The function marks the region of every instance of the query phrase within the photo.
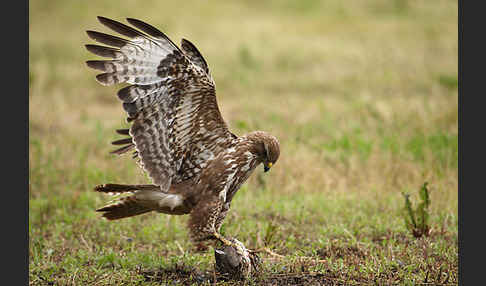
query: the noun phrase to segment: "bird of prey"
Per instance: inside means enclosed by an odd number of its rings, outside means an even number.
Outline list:
[[[106,46],[87,44],[86,49],[96,55],[112,59],[87,61],[87,66],[103,72],[95,77],[101,85],[129,84],[118,91],[117,95],[120,100],[131,124],[129,129],[120,129],[115,132],[128,137],[112,142],[120,147],[111,152],[118,155],[132,153],[138,164],[150,177],[152,184],[138,185],[109,183],[96,186],[94,191],[106,193],[129,194],[116,201],[97,210],[108,220],[115,220],[155,211],[171,215],[189,215],[188,225],[191,238],[194,242],[219,241],[226,245],[236,246],[236,242],[223,236],[218,232],[229,209],[234,195],[258,165],[262,163],[265,173],[275,164],[280,154],[278,139],[266,132],[255,131],[239,137],[229,130],[218,109],[214,82],[205,59],[190,41],[182,39],[180,48],[163,33],[145,22],[131,18],[126,19],[132,27],[104,17],[97,17],[102,24],[128,39],[93,31],[86,31],[90,38]]]

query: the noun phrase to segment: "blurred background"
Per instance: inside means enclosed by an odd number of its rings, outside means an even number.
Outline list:
[[[29,1],[29,227],[31,237],[57,231],[46,226],[46,222],[76,223],[79,228],[99,220],[93,210],[108,199],[91,191],[94,185],[107,182],[130,183],[147,183],[147,179],[129,157],[116,157],[109,154],[111,141],[120,138],[113,130],[128,126],[116,92],[121,87],[103,87],[95,81],[96,71],[87,68],[84,61],[98,58],[85,50],[84,45],[93,42],[86,34],[85,30],[110,31],[97,21],[96,16],[103,16],[126,23],[125,17],[139,18],[160,29],[178,44],[183,37],[194,43],[206,59],[216,83],[216,91],[220,109],[231,130],[239,135],[255,130],[265,130],[277,136],[281,143],[281,158],[265,177],[259,168],[235,197],[230,222],[251,213],[250,207],[293,216],[290,210],[297,210],[295,216],[309,214],[313,217],[326,217],[329,232],[339,232],[331,223],[357,225],[363,233],[377,225],[399,230],[404,228],[402,218],[386,218],[390,214],[396,214],[403,206],[402,192],[415,192],[426,181],[430,183],[433,218],[442,222],[445,216],[457,238],[458,146],[458,103],[457,78],[458,64],[457,1],[442,0],[296,1],[53,1]],[[147,215],[155,223],[166,217]],[[62,246],[62,242],[42,242]],[[238,234],[236,227],[230,230]]]
[[[107,153],[112,149],[109,142],[116,137],[114,130],[124,125],[125,115],[115,94],[119,87],[103,87],[94,80],[96,72],[87,68],[83,62],[96,58],[85,50],[84,45],[94,42],[87,37],[85,30],[110,31],[97,22],[96,16],[100,15],[124,22],[125,17],[141,18],[162,30],[177,44],[183,36],[195,44],[208,62],[217,86],[217,95],[221,112],[233,131],[239,135],[258,129],[273,132],[282,142],[282,156],[270,179],[270,186],[280,192],[317,191],[331,196],[341,192],[395,192],[418,185],[424,180],[431,180],[440,190],[441,202],[453,206],[457,199],[457,51],[457,1],[416,1],[394,0],[355,1],[352,6],[339,1],[309,1],[243,1],[239,2],[169,1],[125,1],[122,5],[107,1],[31,1],[29,21],[29,67],[30,196],[35,197],[48,189],[48,193],[64,192],[69,184],[74,193],[92,188],[85,184],[86,176],[107,176],[114,179],[128,177],[144,181],[128,159],[114,158]],[[81,170],[92,173],[76,175]]]

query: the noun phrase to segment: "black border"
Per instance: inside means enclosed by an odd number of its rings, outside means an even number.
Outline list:
[[[458,226],[459,260],[459,285],[484,285],[484,279],[482,275],[484,271],[484,238],[482,234],[485,226],[484,218],[485,200],[483,199],[485,191],[484,177],[484,151],[479,153],[484,147],[482,136],[484,132],[484,105],[479,102],[486,92],[484,87],[485,79],[484,67],[486,62],[484,55],[486,48],[484,41],[484,9],[478,5],[482,1],[466,1],[469,9],[464,9],[463,1],[458,1],[458,76],[459,154],[459,164],[458,168],[459,182],[458,196],[459,222]],[[464,27],[468,27],[470,38],[468,46],[464,41]],[[464,85],[464,66],[468,67],[467,77]]]
[[[11,144],[15,145],[14,149],[21,149],[17,152],[7,152],[16,159],[9,160],[11,163],[17,161],[24,175],[19,179],[11,182],[10,191],[19,196],[19,201],[14,204],[10,204],[9,208],[16,208],[18,211],[9,211],[10,215],[6,216],[9,219],[13,218],[15,212],[21,212],[15,220],[15,232],[19,231],[21,234],[21,238],[13,237],[14,243],[20,245],[20,247],[8,247],[9,251],[8,260],[13,259],[16,267],[15,272],[8,281],[12,280],[16,283],[5,283],[13,285],[29,285],[29,178],[29,98],[29,25],[30,21],[29,16],[29,1],[16,1],[8,4],[16,5],[16,9],[20,10],[26,19],[23,21],[18,21],[19,28],[13,30],[16,35],[12,37],[20,44],[20,48],[13,44],[11,48],[16,56],[7,57],[12,64],[6,65],[10,67],[16,66],[12,62],[17,62],[22,59],[26,68],[24,77],[19,77],[20,81],[24,82],[24,97],[21,92],[10,93],[20,105],[16,110],[22,110],[26,119],[25,123],[19,120],[22,126],[15,126],[17,130],[15,135],[18,140],[13,140]],[[9,23],[12,17],[5,17]],[[7,24],[3,27],[12,27],[12,24]],[[6,123],[13,121],[15,119],[11,118]],[[25,151],[25,156],[20,155]],[[18,85],[14,84],[14,86],[20,86],[22,83]]]
[[[29,221],[28,217],[29,205],[29,118],[29,85],[28,81],[29,69],[29,1],[14,1],[5,6],[5,17],[2,17],[1,24],[3,28],[3,40],[2,50],[3,54],[2,61],[3,88],[7,90],[2,91],[2,143],[3,155],[2,161],[4,165],[3,172],[3,180],[6,184],[2,186],[1,213],[3,219],[2,228],[2,243],[3,253],[2,257],[6,266],[3,270],[2,284],[9,285],[29,285],[29,246],[28,231]]]

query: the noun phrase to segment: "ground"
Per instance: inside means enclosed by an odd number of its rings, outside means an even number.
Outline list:
[[[203,1],[158,1],[94,2],[56,1],[30,1],[29,6],[29,278],[31,285],[143,285],[208,283],[222,285],[236,285],[244,282],[226,280],[213,271],[214,256],[212,250],[203,253],[195,252],[188,238],[185,215],[173,217],[152,213],[115,222],[104,221],[95,210],[111,198],[91,191],[95,185],[108,182],[145,184],[149,181],[130,157],[117,157],[109,154],[111,141],[120,138],[113,130],[128,126],[116,95],[117,87],[103,87],[94,80],[96,72],[88,69],[83,62],[97,58],[84,49],[84,44],[93,43],[84,32],[89,29],[108,32],[95,18],[100,15],[120,20],[129,17],[143,19],[161,29],[177,44],[183,36],[195,43],[207,60],[215,80],[220,109],[231,130],[240,135],[255,130],[265,130],[277,136],[281,143],[281,158],[268,174],[259,167],[237,194],[223,226],[223,234],[236,237],[249,248],[262,249],[263,272],[246,283],[271,285],[300,284],[312,285],[399,284],[457,284],[458,266],[458,66],[457,1],[435,0],[426,1],[386,0],[356,1],[351,4],[340,1]],[[430,234],[416,239],[404,223],[404,193],[408,193],[414,207],[420,202],[418,192],[425,181],[430,185]]]

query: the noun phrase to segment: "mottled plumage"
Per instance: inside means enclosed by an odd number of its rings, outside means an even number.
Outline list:
[[[119,134],[127,137],[111,142],[119,147],[111,153],[121,155],[133,151],[133,156],[150,177],[153,184],[145,185],[104,184],[95,187],[95,191],[109,193],[131,193],[130,195],[100,209],[104,217],[111,220],[137,215],[152,211],[175,215],[190,214],[189,225],[192,238],[197,241],[216,238],[224,242],[229,242],[219,235],[218,231],[229,209],[233,196],[250,175],[257,165],[263,162],[266,172],[279,158],[279,143],[275,137],[261,131],[256,131],[240,137],[230,132],[219,111],[216,99],[214,82],[205,59],[192,43],[183,38],[180,49],[161,31],[139,20],[128,18],[128,22],[139,30],[103,17],[98,17],[99,21],[107,27],[130,39],[125,39],[94,31],[87,31],[89,37],[98,42],[112,47],[89,44],[85,47],[94,54],[111,59],[86,61],[89,67],[103,72],[95,77],[103,85],[126,83],[131,84],[119,90],[117,94],[131,123],[130,129],[115,130]]]

